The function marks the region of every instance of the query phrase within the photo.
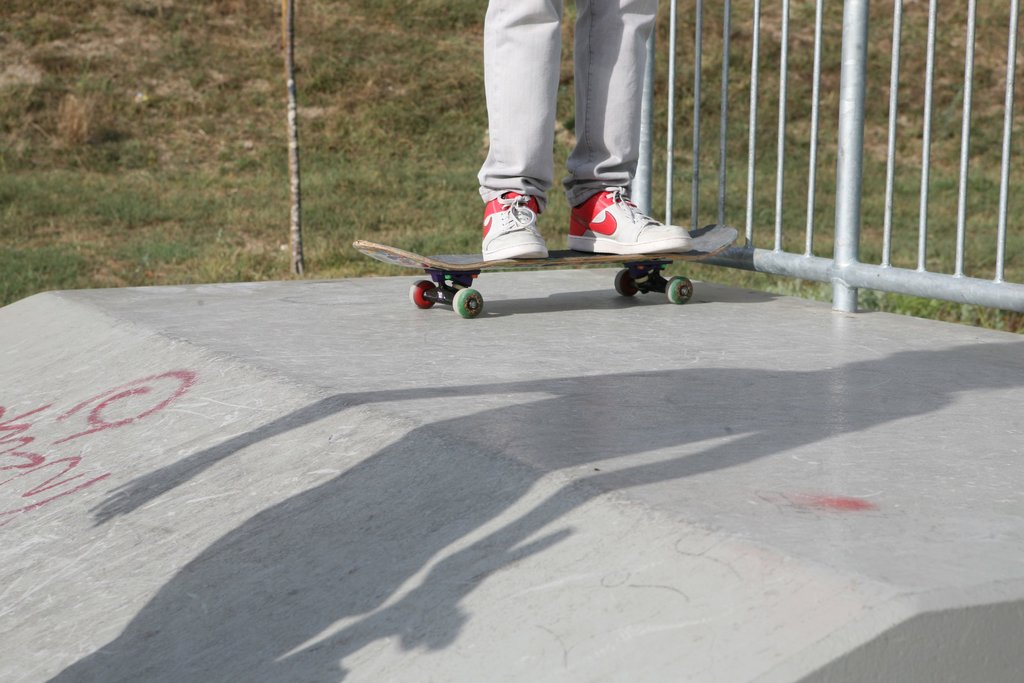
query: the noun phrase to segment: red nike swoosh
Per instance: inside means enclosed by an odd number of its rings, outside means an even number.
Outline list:
[[[617,221],[609,211],[605,210],[598,214],[598,218],[592,221],[589,227],[593,232],[608,235],[614,234],[617,229]]]

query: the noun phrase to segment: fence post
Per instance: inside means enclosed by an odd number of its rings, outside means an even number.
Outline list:
[[[642,212],[650,216],[652,210],[653,140],[654,82],[655,74],[655,33],[653,29],[647,44],[647,61],[644,81],[640,130],[640,151],[637,168],[631,188],[631,198]]]
[[[857,289],[844,282],[842,270],[859,262],[859,243],[861,223],[861,196],[862,190],[866,63],[869,0],[846,0],[844,6],[838,132],[838,147],[834,259],[832,281],[834,310],[852,312],[857,311]]]

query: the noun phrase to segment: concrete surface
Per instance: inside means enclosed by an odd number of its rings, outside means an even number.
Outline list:
[[[604,270],[488,274],[479,281],[489,307],[477,321],[412,307],[405,296],[414,277],[71,292],[38,295],[0,310],[0,681],[43,681],[796,681],[1019,681],[1024,667],[1024,417],[1024,339],[1014,335],[882,314],[839,315],[823,304],[699,284],[694,302],[678,308],[654,296],[620,299]]]

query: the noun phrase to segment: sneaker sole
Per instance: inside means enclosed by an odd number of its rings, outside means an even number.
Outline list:
[[[657,253],[683,253],[692,249],[692,241],[687,238],[670,238],[644,243],[626,244],[607,238],[594,238],[569,236],[568,241],[569,248],[576,251],[622,255]]]
[[[506,247],[498,250],[482,254],[483,261],[493,261],[510,259],[547,258],[548,254],[547,248],[539,248],[535,245],[526,244]]]

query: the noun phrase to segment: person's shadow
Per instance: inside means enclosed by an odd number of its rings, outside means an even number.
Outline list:
[[[394,639],[404,648],[442,649],[455,642],[468,618],[462,601],[494,572],[552,547],[573,532],[558,523],[567,513],[602,493],[735,467],[828,438],[943,409],[962,391],[1019,387],[1024,383],[1024,360],[1019,342],[900,353],[878,360],[807,372],[693,368],[654,373],[604,375],[451,388],[339,394],[131,482],[95,510],[98,524],[131,512],[245,447],[360,405],[437,396],[438,404],[490,394],[541,393],[550,397],[435,422],[419,427],[333,479],[263,511],[221,537],[175,575],[113,641],[65,669],[53,681],[327,681],[346,677],[345,659],[376,641]],[[523,514],[472,543],[451,547],[510,509],[542,477],[556,470],[584,466],[589,470]],[[636,456],[655,449],[670,454],[653,463]],[[403,585],[433,563],[421,582],[402,594]],[[601,463],[619,457],[610,469]]]

